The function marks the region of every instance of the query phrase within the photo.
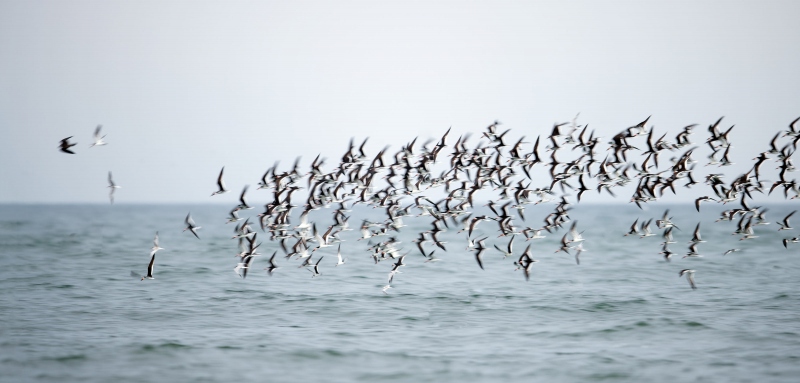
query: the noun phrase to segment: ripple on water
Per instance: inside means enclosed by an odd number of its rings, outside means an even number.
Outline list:
[[[639,298],[635,299],[619,301],[607,301],[594,303],[589,306],[585,311],[594,312],[614,312],[622,310],[628,310],[632,309],[628,306],[633,306],[643,304],[647,304],[649,303],[646,299]]]
[[[146,344],[141,346],[138,351],[141,353],[160,352],[166,352],[175,350],[190,349],[193,347],[191,346],[176,342],[166,342],[158,344]]]
[[[48,361],[53,361],[61,363],[71,363],[84,361],[88,359],[87,355],[83,354],[70,354],[66,355],[53,357],[45,357],[41,360]]]

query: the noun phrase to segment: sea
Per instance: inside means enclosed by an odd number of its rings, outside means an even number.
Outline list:
[[[542,239],[515,238],[513,256],[506,258],[493,245],[504,248],[510,237],[499,237],[495,221],[480,222],[471,238],[487,237],[482,270],[467,246],[467,233],[452,223],[440,237],[447,251],[425,244],[440,261],[427,263],[413,241],[421,231],[431,230],[430,217],[407,216],[394,236],[405,262],[384,293],[394,258],[374,263],[369,246],[388,237],[359,240],[362,220],[382,218],[384,211],[361,206],[352,208],[349,231],[339,234],[344,265],[336,266],[338,244],[315,251],[311,259],[320,260],[318,277],[296,259],[286,259],[280,246],[254,224],[261,247],[245,279],[236,274],[238,247],[233,224],[225,223],[230,206],[176,204],[0,205],[0,381],[8,382],[586,382],[798,382],[800,368],[800,243],[784,246],[781,239],[798,236],[798,229],[779,231],[777,222],[798,206],[791,203],[768,205],[768,225],[754,226],[755,238],[743,240],[735,234],[736,222],[716,222],[722,210],[734,207],[708,203],[698,213],[691,204],[652,204],[640,209],[632,204],[577,204],[569,213],[571,222]],[[655,237],[625,236],[634,220],[660,219],[667,210],[675,225],[672,261],[662,258],[662,230],[651,224]],[[572,253],[557,252],[562,237],[574,221],[584,240],[579,266]],[[550,203],[527,207],[524,220],[514,219],[516,227],[538,227],[555,205]],[[535,260],[528,282],[513,263],[529,244]],[[152,281],[131,277],[131,272],[145,275],[156,231],[163,249],[156,254]],[[682,258],[698,222],[704,242],[696,246],[702,257]],[[309,217],[323,230],[334,221],[330,210],[320,209]],[[183,229],[188,212],[197,223],[199,240]],[[275,250],[277,268],[271,277],[264,269]],[[693,269],[696,289],[678,272]],[[254,223],[258,209],[240,212]]]

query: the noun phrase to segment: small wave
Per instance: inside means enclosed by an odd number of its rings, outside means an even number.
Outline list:
[[[622,372],[608,372],[606,373],[595,373],[588,376],[589,380],[617,380],[621,379],[630,378],[630,374]]]
[[[221,345],[223,346],[219,346],[215,347],[218,349],[225,350],[239,350],[243,349],[241,347],[225,345]]]
[[[598,311],[603,312],[613,312],[621,310],[625,306],[632,305],[645,304],[649,302],[644,299],[639,298],[637,299],[628,300],[622,301],[608,301],[596,303],[593,304],[585,311],[594,312]]]
[[[699,322],[693,321],[687,321],[682,324],[688,327],[709,327]]]
[[[167,342],[155,345],[151,344],[147,344],[140,347],[140,351],[150,352],[153,351],[174,350],[181,349],[188,349],[192,348],[191,346],[175,342]]]
[[[65,363],[87,360],[89,358],[84,354],[70,354],[72,355],[67,355],[55,357],[46,357],[42,359],[44,360],[53,361]]]

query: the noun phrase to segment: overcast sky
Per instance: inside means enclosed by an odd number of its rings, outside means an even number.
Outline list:
[[[650,125],[672,137],[685,125],[698,123],[694,141],[705,141],[705,127],[723,115],[726,127],[734,124],[732,157],[743,172],[776,133],[800,114],[800,2],[790,1],[530,1],[435,1],[16,1],[0,0],[0,130],[5,141],[0,152],[0,202],[107,202],[106,173],[111,170],[118,185],[117,202],[209,202],[219,168],[226,166],[226,182],[233,191],[255,183],[276,159],[286,168],[301,154],[304,170],[317,153],[337,162],[352,136],[360,141],[369,136],[368,155],[390,144],[392,152],[416,136],[437,138],[452,125],[451,145],[460,133],[478,133],[497,118],[515,137],[548,134],[554,122],[568,121],[580,112],[580,121],[607,137],[652,115]],[[93,129],[101,123],[109,145],[89,149]],[[58,152],[59,139],[69,136],[78,143],[75,156]],[[235,201],[236,193],[228,193],[223,201]]]

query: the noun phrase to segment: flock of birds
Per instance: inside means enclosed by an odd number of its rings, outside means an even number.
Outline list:
[[[417,145],[417,137],[392,154],[386,146],[372,157],[365,153],[366,139],[357,147],[353,139],[333,169],[323,170],[326,160],[317,155],[307,172],[300,169],[299,157],[290,169],[280,170],[278,161],[262,175],[257,187],[272,193],[272,199],[256,217],[242,218],[239,214],[254,208],[247,203],[248,185],[240,192],[238,204],[230,210],[226,222],[236,224],[233,239],[239,241],[235,273],[245,279],[259,253],[259,233],[280,246],[271,256],[265,269],[270,276],[279,267],[275,260],[281,249],[286,260],[295,260],[315,277],[320,275],[321,249],[337,246],[337,266],[344,265],[340,234],[352,230],[349,224],[353,205],[362,205],[385,211],[382,221],[363,219],[358,230],[374,263],[391,262],[383,293],[387,293],[411,250],[404,250],[398,237],[406,219],[419,216],[430,220],[430,229],[418,233],[412,242],[426,263],[439,261],[434,252],[448,250],[438,235],[454,227],[466,236],[465,249],[473,255],[479,268],[484,269],[484,254],[493,248],[505,258],[512,257],[514,265],[529,281],[535,262],[530,242],[562,230],[569,224],[555,253],[573,254],[578,265],[585,241],[577,223],[568,217],[573,205],[567,197],[574,193],[579,203],[585,192],[593,190],[613,196],[626,185],[636,183],[630,202],[640,207],[669,193],[677,194],[676,186],[690,189],[699,184],[694,177],[697,167],[732,165],[729,155],[732,146],[729,137],[733,127],[722,129],[722,117],[708,127],[708,137],[701,143],[712,150],[704,165],[693,157],[697,148],[690,139],[696,125],[685,126],[671,141],[665,133],[658,137],[647,119],[614,135],[608,143],[607,155],[598,154],[601,139],[586,125],[578,125],[576,116],[571,122],[555,124],[547,137],[537,136],[532,146],[522,137],[512,144],[497,120],[486,128],[475,146],[469,146],[470,134],[461,135],[452,146],[448,145],[449,128],[440,138]],[[695,199],[695,209],[712,202],[737,206],[723,211],[718,221],[739,221],[735,233],[745,241],[757,237],[755,228],[768,224],[765,208],[749,206],[754,194],[781,191],[786,200],[800,197],[796,180],[787,175],[796,170],[791,161],[800,139],[797,118],[770,140],[768,149],[758,154],[751,169],[728,182],[722,173],[706,174],[704,181],[713,193]],[[663,239],[660,255],[668,262],[672,259],[673,229],[678,229],[667,211],[655,223]],[[550,203],[555,206],[540,225],[524,225],[526,206]],[[639,223],[638,218],[624,236],[654,237],[651,219]],[[491,214],[473,215],[477,192],[495,192],[486,205]],[[156,253],[161,249],[156,232],[146,275],[130,274],[138,279],[152,279]],[[697,248],[702,241],[698,222],[684,257],[702,257]],[[331,208],[333,217],[320,231],[310,216],[312,212]],[[766,181],[760,167],[772,158],[778,163],[777,181]],[[212,196],[228,193],[221,167]],[[199,227],[188,213],[184,229],[199,239]],[[495,245],[486,245],[491,235],[478,235],[490,223],[496,226]],[[695,289],[694,269],[682,269],[679,274]],[[781,232],[791,229],[792,211],[777,223]],[[71,136],[61,140],[60,151],[73,155]],[[107,145],[98,125],[91,147]],[[108,172],[109,198],[112,204],[117,186]],[[782,238],[783,247],[800,242],[800,236]],[[292,200],[296,190],[307,189],[305,201]],[[515,241],[529,243],[519,256],[515,252]],[[658,158],[665,153],[673,153],[668,164]],[[303,209],[296,223],[292,215],[297,208]],[[644,161],[628,160],[637,151]],[[258,222],[258,232],[250,218]],[[533,173],[540,168],[546,175]],[[723,254],[739,251],[733,248]]]

